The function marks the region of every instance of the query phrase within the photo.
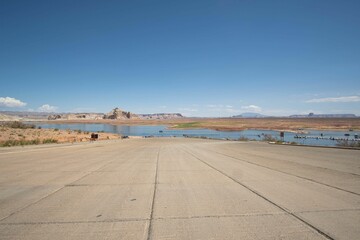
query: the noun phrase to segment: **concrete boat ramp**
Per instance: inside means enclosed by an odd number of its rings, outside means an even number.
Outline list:
[[[282,146],[250,142],[239,142],[176,138],[160,138],[156,139],[130,139],[115,141],[68,145],[49,145],[0,149],[0,239],[87,239],[205,239],[290,239],[360,239],[360,151],[355,150]]]

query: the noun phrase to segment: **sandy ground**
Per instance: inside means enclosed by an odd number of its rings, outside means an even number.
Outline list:
[[[0,143],[9,140],[33,140],[38,139],[41,141],[45,139],[56,139],[59,143],[68,142],[83,142],[90,141],[91,133],[87,133],[75,131],[67,130],[42,129],[24,129],[12,128],[0,126]],[[106,133],[99,133],[99,140],[118,139],[121,137],[116,134]]]
[[[297,131],[301,129],[336,130],[347,130],[351,129],[356,130],[360,130],[360,118],[340,118],[342,119],[334,118],[306,118],[302,119],[286,118],[246,118],[242,119],[238,118],[182,118],[180,119],[156,120],[79,120],[64,120],[46,121],[49,123],[103,123],[117,125],[167,125],[171,128],[189,129],[190,128],[206,128],[216,130],[223,130],[228,131],[252,129],[274,130]],[[189,125],[186,123],[192,123]]]
[[[130,139],[101,142],[0,148],[0,239],[145,239],[276,239],[360,239],[360,152],[356,150],[280,146],[263,143],[174,138],[158,139]]]

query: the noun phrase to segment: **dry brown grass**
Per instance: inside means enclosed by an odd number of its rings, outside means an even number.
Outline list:
[[[253,119],[218,119],[204,120],[198,121],[197,127],[213,129],[227,131],[253,129],[276,130],[281,130],[296,131],[300,129],[308,129],[331,130],[347,130],[351,129],[358,130],[360,129],[360,119],[301,119],[279,118],[255,118]],[[179,124],[177,126],[181,127],[183,125]]]
[[[60,143],[67,142],[83,142],[90,141],[90,133],[86,133],[78,131],[65,130],[43,129],[28,129],[12,128],[0,126],[0,143],[4,143],[8,141],[22,141],[24,142],[39,141],[39,143],[49,143],[50,139]],[[106,133],[99,133],[99,140],[116,139],[120,138],[120,136],[116,134]]]

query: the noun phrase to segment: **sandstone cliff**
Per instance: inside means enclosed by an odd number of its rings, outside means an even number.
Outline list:
[[[127,112],[122,110],[118,108],[116,108],[111,111],[103,116],[103,119],[112,119],[119,120],[134,119],[138,119],[138,117],[137,115],[130,112]]]

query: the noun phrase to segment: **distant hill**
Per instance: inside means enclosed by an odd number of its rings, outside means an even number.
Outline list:
[[[0,121],[4,121],[25,120],[23,121],[32,120],[90,120],[113,119],[123,120],[128,119],[146,119],[153,120],[172,119],[185,118],[181,113],[165,113],[143,114],[136,114],[126,111],[124,111],[118,108],[115,108],[106,114],[102,113],[55,113],[41,112],[19,111],[0,111]]]
[[[16,121],[20,120],[20,118],[16,116],[7,115],[3,114],[0,114],[0,121]]]
[[[106,114],[100,113],[73,113],[53,114],[48,116],[48,120],[58,120],[56,119],[65,120],[90,120],[109,119],[118,120],[139,119],[146,119],[159,120],[166,119],[183,118],[183,116],[179,113],[165,113],[143,114],[135,114],[131,112],[125,111],[122,110],[118,108],[115,108]]]
[[[168,119],[183,118],[184,116],[182,114],[178,113],[156,113],[154,114],[138,114],[138,117],[141,119]]]
[[[320,114],[308,113],[310,114],[302,115],[295,115],[287,116],[290,118],[356,118],[358,117],[354,114]],[[246,112],[248,113],[243,113],[239,115],[232,116],[232,118],[267,118],[272,117],[274,116],[269,116],[257,113]]]
[[[42,112],[25,111],[0,111],[0,115],[1,114],[12,116],[23,117],[27,117],[31,116],[32,117],[36,116],[41,117],[47,116],[50,113]]]
[[[28,120],[43,120],[48,118],[49,113],[39,112],[21,111],[0,111],[1,116],[2,115],[5,116],[9,116],[11,118],[8,118],[10,122],[10,119],[19,120],[23,119]],[[2,120],[5,121],[4,119],[6,119],[4,116]]]
[[[232,116],[232,118],[263,118],[268,117],[268,116],[257,113],[256,113],[246,112],[248,113],[243,113],[239,115]]]
[[[89,120],[112,119],[133,119],[154,120],[173,119],[186,118],[180,113],[164,113],[142,114],[135,114],[130,112],[124,111],[118,108],[116,108],[106,114],[102,113],[54,113],[40,112],[18,111],[0,111],[0,121],[10,121],[19,120],[28,121],[35,120],[33,121],[42,120]],[[318,114],[310,113],[302,115],[301,114],[288,116],[290,118],[359,118],[354,114]],[[270,118],[274,116],[269,116],[258,113],[246,112],[241,114],[232,116],[231,118]]]
[[[62,113],[60,114],[52,114],[47,116],[47,120],[58,120],[56,119],[63,120],[96,120],[103,119],[104,114],[100,113]]]
[[[318,114],[310,113],[306,115],[294,115],[288,116],[291,118],[354,118],[358,117],[354,114]]]

